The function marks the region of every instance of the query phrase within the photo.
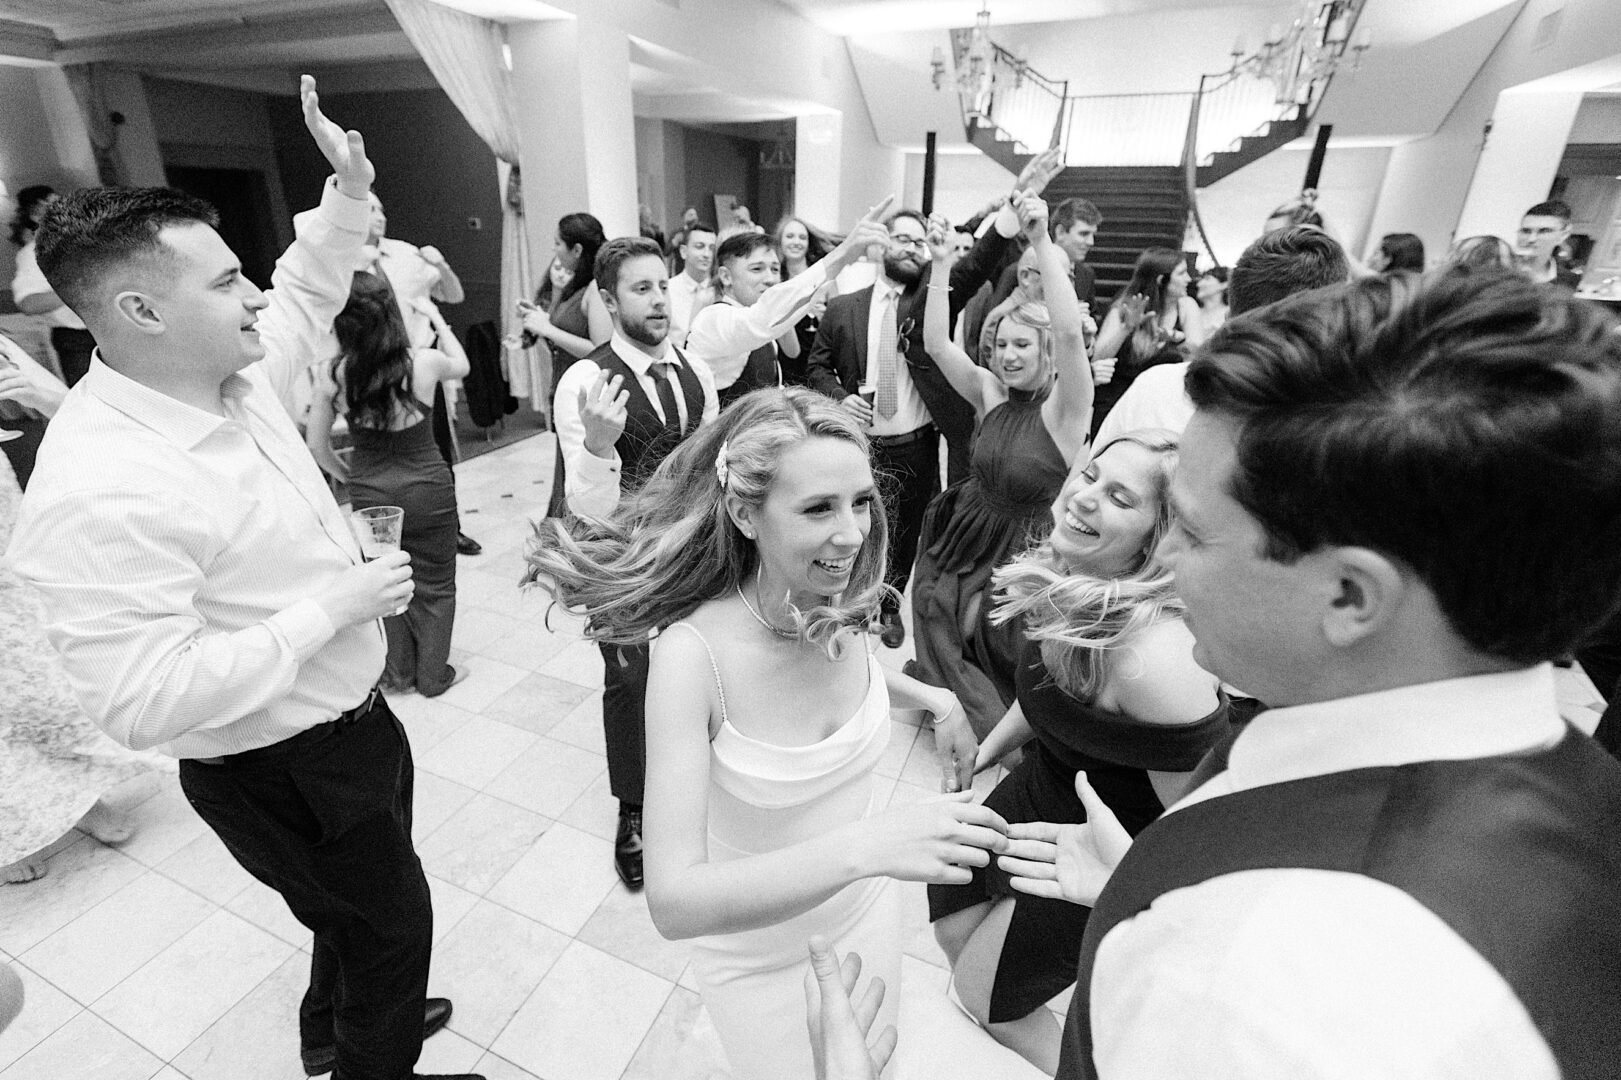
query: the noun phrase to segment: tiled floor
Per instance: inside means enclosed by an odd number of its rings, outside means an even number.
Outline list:
[[[436,942],[429,991],[456,1000],[450,1028],[427,1042],[419,1068],[426,1072],[481,1071],[494,1080],[689,1080],[721,1075],[717,1044],[694,990],[684,945],[663,941],[651,926],[644,897],[622,889],[610,865],[616,805],[608,794],[600,723],[601,661],[570,620],[516,588],[529,518],[543,513],[551,469],[551,439],[542,435],[483,456],[457,469],[465,530],[484,544],[484,555],[461,559],[454,662],[471,666],[471,677],[436,700],[402,696],[392,702],[410,733],[417,763],[416,836],[433,891]],[[133,840],[113,850],[75,832],[58,845],[43,881],[0,889],[0,956],[20,973],[28,990],[25,1012],[0,1038],[0,1080],[299,1080],[296,1008],[307,974],[309,936],[273,894],[241,871],[167,778],[121,793],[139,828]],[[901,1047],[892,1077],[1017,1079],[1036,1073],[979,1032],[945,1000],[943,961],[925,926],[921,886],[905,887],[910,943],[902,990]],[[930,733],[897,719],[890,751],[878,769],[893,801],[928,797],[932,776]]]

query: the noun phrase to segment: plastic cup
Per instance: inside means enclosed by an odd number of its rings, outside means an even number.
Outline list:
[[[365,561],[369,562],[401,549],[404,509],[396,506],[381,506],[355,510],[352,515],[355,525],[355,532]],[[397,616],[404,613],[407,607],[403,605],[391,614]]]

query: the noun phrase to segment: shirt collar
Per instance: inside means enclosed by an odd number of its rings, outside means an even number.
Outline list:
[[[1231,747],[1228,764],[1232,789],[1237,790],[1363,768],[1394,766],[1424,761],[1461,760],[1523,752],[1552,745],[1565,735],[1566,726],[1558,711],[1552,666],[1542,664],[1528,668],[1431,682],[1330,701],[1265,711],[1257,715]]]
[[[186,404],[130,378],[109,367],[102,361],[98,349],[93,354],[88,372],[81,381],[93,396],[164,437],[181,449],[191,450],[230,421]],[[228,406],[239,407],[251,387],[249,380],[240,373],[232,373],[221,383],[221,393]]]
[[[675,348],[667,340],[664,344],[664,354],[660,357],[652,357],[634,345],[616,329],[610,340],[611,347],[615,354],[639,376],[646,376],[652,364],[662,362],[680,365],[681,359]]]
[[[879,277],[875,280],[873,298],[875,303],[885,302],[889,295],[898,295],[904,292],[905,287],[901,284],[888,281],[880,273]]]

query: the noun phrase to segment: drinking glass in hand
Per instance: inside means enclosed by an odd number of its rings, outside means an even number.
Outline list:
[[[400,550],[404,512],[402,508],[395,506],[379,506],[353,511],[357,538],[365,561],[370,562],[384,555]],[[403,605],[392,615],[402,615],[406,609]]]

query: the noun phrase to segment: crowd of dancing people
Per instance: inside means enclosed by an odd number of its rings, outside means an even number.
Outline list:
[[[988,1036],[1054,1076],[1610,1076],[1621,1057],[1621,768],[1611,716],[1591,736],[1560,716],[1552,666],[1580,660],[1607,694],[1621,675],[1621,334],[1608,314],[1573,296],[1568,205],[1531,206],[1513,241],[1471,236],[1431,266],[1416,235],[1391,233],[1354,260],[1308,194],[1281,205],[1230,268],[1165,245],[1142,250],[1118,295],[1101,297],[1088,256],[1106,219],[1086,198],[1043,199],[1063,163],[1047,151],[980,215],[960,224],[883,200],[841,232],[791,214],[767,232],[746,215],[615,238],[583,210],[557,222],[554,254],[516,345],[547,350],[556,447],[550,492],[515,578],[578,617],[604,659],[603,729],[617,823],[613,865],[665,938],[690,941],[700,994],[737,1080],[877,1078],[896,1046],[906,882],[922,882],[956,1006]],[[0,337],[0,401],[26,449],[0,479],[0,640],[7,649],[0,864],[19,888],[48,869],[40,853],[75,824],[111,844],[130,829],[98,796],[136,774],[177,767],[184,796],[247,872],[277,891],[315,937],[299,1023],[304,1070],[348,1080],[406,1080],[452,1003],[427,996],[433,905],[413,844],[411,747],[389,697],[440,694],[469,674],[449,661],[461,533],[452,460],[434,420],[470,362],[438,307],[464,294],[443,254],[390,237],[363,138],[328,121],[306,76],[303,119],[334,173],[263,292],[244,278],[209,205],[169,189],[24,190],[17,215],[19,305],[50,318],[63,378]],[[920,714],[936,761],[939,797],[886,806],[875,780],[896,708]],[[396,552],[353,530],[348,511],[405,509]],[[0,1026],[19,993],[0,966]],[[1048,1004],[1073,985],[1066,1023]],[[886,663],[911,634],[915,660]]]

